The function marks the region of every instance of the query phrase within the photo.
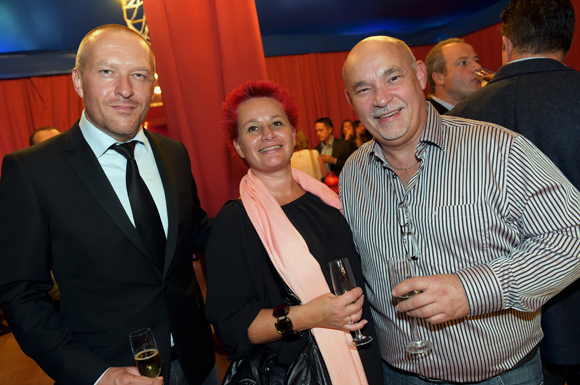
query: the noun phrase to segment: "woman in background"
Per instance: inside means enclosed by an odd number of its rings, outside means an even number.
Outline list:
[[[362,123],[358,120],[357,120],[353,122],[355,135],[356,136],[355,141],[355,142],[359,148],[365,143],[371,140],[372,139],[366,130],[366,129]]]
[[[318,151],[314,149],[309,149],[309,142],[302,130],[298,129],[296,132],[296,144],[294,148],[294,152],[291,159],[291,167],[297,169],[306,173],[310,176],[319,181],[326,177],[327,170]]]
[[[223,105],[222,114],[227,143],[250,168],[240,184],[241,200],[230,200],[216,216],[206,250],[207,290],[206,318],[214,325],[216,333],[225,346],[231,360],[238,360],[246,356],[255,345],[264,344],[277,354],[277,360],[267,374],[280,373],[273,379],[282,383],[287,369],[308,342],[308,336],[300,336],[299,332],[310,330],[320,349],[333,385],[383,384],[382,370],[379,350],[369,306],[364,299],[364,289],[358,287],[340,296],[333,295],[328,262],[341,258],[349,258],[356,282],[364,283],[358,254],[353,243],[351,230],[341,213],[342,206],[336,194],[323,184],[297,170],[292,169],[290,161],[294,150],[298,110],[289,93],[275,83],[267,81],[252,81],[244,84],[230,94]],[[301,301],[301,305],[290,306],[280,291],[274,274],[279,274]],[[280,333],[275,325],[274,309],[284,308],[294,330]],[[360,330],[374,338],[372,342],[357,348],[348,345],[353,330]],[[363,312],[368,320],[361,320]]]
[[[356,139],[355,131],[353,123],[351,120],[347,119],[342,122],[341,131],[342,140],[343,139],[353,141]]]

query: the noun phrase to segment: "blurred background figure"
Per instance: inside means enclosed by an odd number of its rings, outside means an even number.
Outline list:
[[[306,173],[315,179],[321,181],[327,175],[327,170],[318,151],[309,149],[309,142],[302,130],[298,129],[296,132],[296,144],[294,147],[294,152],[291,159],[291,167],[297,169]]]
[[[372,137],[369,132],[368,132],[360,120],[355,120],[353,123],[355,130],[356,137],[355,139],[355,143],[356,143],[358,148],[359,148],[365,143],[371,140],[373,138]]]
[[[355,132],[353,122],[348,119],[343,121],[341,128],[341,135],[342,139],[353,141],[355,138]]]
[[[472,46],[466,43],[463,39],[455,38],[451,38],[440,42],[434,47],[431,50],[427,56],[425,63],[427,71],[427,76],[431,91],[432,96],[428,99],[440,114],[444,114],[468,96],[482,88],[481,78],[474,72],[481,68],[478,57]]]
[[[351,141],[338,138],[335,138],[333,134],[333,124],[330,118],[326,117],[316,119],[315,126],[315,130],[320,142],[315,148],[321,155],[322,159],[326,166],[327,170],[335,173],[337,177],[338,177],[347,159],[357,148],[355,144]]]
[[[60,134],[61,132],[55,128],[51,126],[45,126],[37,129],[30,135],[29,140],[29,145],[31,146],[35,144],[39,143],[45,140]]]
[[[341,131],[342,135],[342,139],[348,140],[352,142],[356,145],[356,148],[360,148],[362,145],[370,140],[366,134],[366,130],[362,124],[359,120],[353,121],[346,119],[342,124]]]

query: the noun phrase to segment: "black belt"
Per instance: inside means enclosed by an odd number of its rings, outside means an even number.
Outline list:
[[[452,384],[462,384],[460,383],[456,383],[445,380],[428,378],[418,374],[410,372],[405,371],[401,369],[394,367],[385,361],[383,361],[389,368],[398,373],[418,378],[426,382],[437,384],[443,383]],[[509,372],[519,368],[531,361],[537,354],[539,349],[537,344],[530,352],[519,361],[514,367],[497,375],[502,375]]]
[[[176,351],[175,346],[172,346],[170,350],[170,356],[171,362],[178,360],[178,356]]]

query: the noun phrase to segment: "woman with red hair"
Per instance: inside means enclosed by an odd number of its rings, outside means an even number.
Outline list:
[[[348,257],[356,280],[360,285],[364,282],[360,265],[360,258],[355,249],[350,228],[341,213],[342,207],[337,195],[322,183],[290,166],[298,121],[298,110],[290,94],[275,83],[267,81],[250,81],[237,88],[227,97],[222,109],[223,126],[229,147],[250,168],[240,185],[241,199],[229,201],[215,218],[206,250],[207,290],[206,318],[214,325],[217,335],[224,344],[231,360],[239,360],[249,355],[253,348],[265,345],[278,356],[259,376],[269,376],[270,383],[293,384],[284,380],[291,365],[311,340],[304,332],[310,330],[322,354],[327,372],[325,380],[315,376],[307,376],[309,384],[383,384],[379,350],[372,321],[362,319],[363,313],[370,318],[370,308],[364,299],[363,289],[358,287],[340,296],[333,295],[328,262]],[[357,329],[375,340],[359,348],[348,346],[352,339],[350,332]],[[289,306],[286,289],[299,297],[301,304]],[[233,372],[231,367],[226,378]]]

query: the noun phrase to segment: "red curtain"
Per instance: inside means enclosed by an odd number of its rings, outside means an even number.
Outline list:
[[[76,93],[72,84],[71,75],[59,75],[57,76],[37,77],[5,80],[0,81],[0,160],[6,154],[21,148],[28,147],[28,138],[35,129],[44,126],[52,126],[64,132],[79,118],[83,108],[83,103]]]
[[[255,2],[251,0],[197,0],[193,2],[166,0],[145,0],[144,5],[149,27],[151,42],[156,55],[160,86],[162,88],[168,135],[184,143],[189,151],[202,205],[210,215],[215,215],[227,200],[238,197],[238,183],[244,171],[237,160],[230,157],[220,126],[221,104],[229,92],[243,82],[250,79],[263,79],[267,77]]]
[[[346,119],[356,120],[356,116],[350,107],[344,94],[344,84],[342,78],[342,67],[349,52],[337,52],[335,53],[325,53],[272,57],[266,58],[269,79],[278,83],[289,91],[297,103],[300,111],[299,128],[304,131],[312,148],[319,143],[314,131],[314,121],[322,117],[330,117],[333,122],[335,135],[340,137],[341,122]]]
[[[178,2],[171,0],[145,0],[145,6],[163,94],[167,128],[163,133],[184,143],[190,152],[193,172],[198,184],[202,203],[210,215],[215,215],[227,199],[238,197],[238,182],[244,170],[229,156],[220,127],[220,108],[225,96],[236,86],[247,80],[268,78],[277,82],[289,90],[297,101],[301,114],[299,128],[303,129],[313,147],[318,143],[313,127],[316,118],[329,116],[335,124],[335,135],[339,136],[341,120],[357,118],[345,99],[341,71],[347,52],[298,55],[264,58],[254,0],[197,0],[193,2]],[[0,157],[28,145],[28,136],[36,128],[50,124],[63,131],[67,129],[78,119],[83,108],[83,103],[74,90],[70,75],[61,75],[0,81]],[[483,66],[495,70],[501,66],[501,41],[498,24],[464,36],[466,42],[474,46]],[[575,42],[564,63],[580,71],[580,46]],[[417,59],[424,60],[432,45],[411,47]],[[572,0],[576,10],[580,9],[580,0]],[[157,108],[155,120],[163,120]],[[578,16],[575,30],[580,30]]]

